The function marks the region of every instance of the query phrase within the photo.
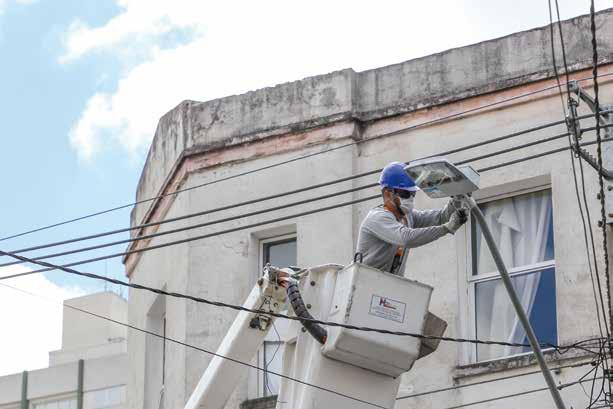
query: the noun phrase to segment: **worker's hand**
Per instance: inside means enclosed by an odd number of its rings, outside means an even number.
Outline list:
[[[450,197],[447,207],[448,206],[455,210],[459,210],[463,209],[469,211],[469,209],[467,205],[460,197],[456,196],[455,196]]]
[[[467,213],[463,208],[454,212],[451,216],[448,222],[443,225],[451,234],[455,234],[456,231],[464,224],[465,224],[468,218]]]
[[[292,280],[288,277],[279,277],[277,281],[277,282],[280,286],[284,288],[288,288],[290,280]]]

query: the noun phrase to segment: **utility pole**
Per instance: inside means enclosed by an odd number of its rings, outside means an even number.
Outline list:
[[[575,155],[586,161],[598,174],[600,188],[596,198],[604,209],[604,214],[600,208],[598,220],[598,227],[603,230],[606,246],[603,250],[608,254],[606,261],[605,271],[609,273],[609,266],[612,262],[613,238],[610,227],[613,221],[613,143],[613,106],[602,104],[582,89],[577,81],[571,81],[567,83],[568,91],[568,102],[569,113],[566,119],[568,129],[573,139],[571,147]],[[585,149],[581,147],[582,129],[579,122],[577,108],[582,100],[595,115],[597,133],[599,129],[600,142],[598,149],[600,150],[602,162],[595,158]],[[613,313],[611,295],[613,291],[613,283],[608,273],[607,275],[606,285],[607,295],[606,299],[607,307],[602,305],[603,318],[605,322],[605,328],[609,327],[607,342],[608,350],[604,356],[613,354],[610,336],[610,331],[613,331]],[[611,388],[609,384],[609,394],[605,394],[605,406],[609,408]],[[611,382],[612,373],[610,369],[603,369],[606,378]],[[596,79],[596,68],[593,73]],[[596,56],[594,56],[594,64],[596,64]],[[598,264],[596,258],[593,263]],[[587,221],[592,224],[592,219]]]
[[[606,226],[602,226],[602,220],[598,220],[598,226],[606,230],[609,257],[606,261],[610,266],[613,261],[613,236],[610,227],[613,223],[613,105],[599,104],[599,112],[598,119],[600,126],[602,138],[602,176],[605,180],[604,197],[605,206]],[[595,115],[597,109],[595,99],[579,86],[577,80],[568,82],[569,97],[568,101],[569,113],[567,119],[567,124],[569,131],[572,136],[574,145],[573,150],[575,154],[585,160],[596,172],[600,172],[597,160],[586,150],[579,145],[582,138],[582,132],[578,117],[577,108],[582,100]],[[611,299],[607,299],[608,304],[606,308],[609,318],[613,313]],[[613,279],[609,283],[608,293],[613,295]],[[600,193],[595,198],[600,201]],[[576,95],[576,99],[570,96],[572,94]],[[603,319],[607,321],[606,315]]]

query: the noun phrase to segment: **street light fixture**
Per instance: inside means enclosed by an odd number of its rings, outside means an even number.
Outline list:
[[[479,183],[480,175],[469,165],[457,167],[446,159],[441,157],[435,157],[411,162],[404,169],[420,188],[431,198],[437,198],[462,195],[471,193],[479,189]]]

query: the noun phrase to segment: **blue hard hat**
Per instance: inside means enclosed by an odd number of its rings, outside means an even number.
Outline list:
[[[379,183],[382,188],[397,189],[411,191],[416,191],[420,190],[416,185],[414,181],[404,170],[405,164],[398,162],[393,162],[384,167],[380,175]]]

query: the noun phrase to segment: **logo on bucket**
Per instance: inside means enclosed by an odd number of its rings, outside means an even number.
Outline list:
[[[389,302],[388,302],[386,298],[380,297],[379,302],[379,306],[383,306],[384,308],[397,309]]]
[[[406,304],[389,298],[377,295],[373,295],[371,299],[371,306],[370,304],[369,314],[385,319],[401,323],[404,322],[406,308]]]

